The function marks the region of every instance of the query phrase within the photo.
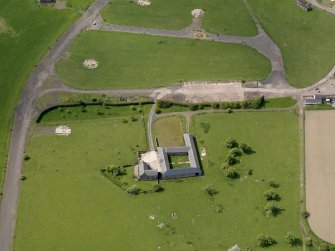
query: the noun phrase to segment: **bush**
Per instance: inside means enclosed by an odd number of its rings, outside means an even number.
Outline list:
[[[160,114],[161,113],[161,109],[160,111],[159,107],[155,107],[155,110],[154,110],[156,114]]]
[[[317,251],[331,251],[329,246],[327,244],[323,243],[321,244],[319,244],[317,248]]]
[[[308,247],[312,247],[313,245],[313,241],[311,237],[307,237],[305,240],[305,245]]]
[[[229,178],[234,179],[239,177],[239,175],[235,168],[234,167],[230,167],[228,168],[223,170],[225,176]]]
[[[244,143],[241,143],[240,146],[240,148],[244,154],[251,154],[253,151],[251,147]]]
[[[209,186],[205,186],[203,189],[208,195],[212,197],[218,194],[220,192],[216,190],[213,185],[207,185]]]
[[[114,167],[107,167],[108,174],[109,173],[113,174],[111,175],[115,177],[122,175],[123,173],[121,167],[117,166],[112,166]]]
[[[134,185],[130,187],[125,191],[130,195],[136,195],[140,194],[141,190],[141,189],[136,187],[136,185]]]
[[[267,247],[271,246],[275,244],[275,240],[270,236],[268,236],[264,234],[261,234],[257,236],[257,241],[259,246],[262,247]]]
[[[201,122],[201,126],[203,130],[204,133],[207,134],[210,128],[210,124],[203,122]]]
[[[221,169],[223,170],[225,170],[231,167],[230,166],[228,163],[223,163]]]
[[[237,148],[238,146],[238,144],[236,140],[230,137],[230,138],[227,139],[226,143],[226,147],[231,149],[233,148]]]
[[[306,219],[310,216],[310,213],[306,211],[305,210],[302,214],[302,217]]]
[[[25,181],[27,178],[27,177],[22,175],[20,178],[21,181]]]
[[[298,245],[299,241],[299,240],[293,232],[288,232],[285,238],[286,238],[287,241],[290,246],[294,246]]]
[[[164,191],[164,186],[163,188],[160,184],[155,184],[157,185],[154,185],[152,190],[154,191],[152,192],[160,192]]]
[[[128,120],[126,119],[122,119],[122,123],[128,123]]]
[[[226,112],[230,114],[230,113],[234,112],[229,108],[228,109],[227,107]]]
[[[242,151],[238,148],[232,148],[229,152],[229,156],[236,157],[240,157],[242,155]]]
[[[229,155],[226,159],[226,163],[230,166],[234,165],[240,162],[239,161],[238,159],[234,157]]]
[[[171,102],[160,100],[157,101],[157,106],[160,108],[168,108],[172,107],[173,104]]]
[[[279,187],[279,183],[278,183],[274,180],[272,179],[267,182],[270,187],[277,188]]]
[[[191,111],[197,111],[199,108],[199,106],[197,105],[190,105],[189,107]]]
[[[272,202],[270,202],[264,206],[264,213],[266,217],[275,216],[276,216],[280,213],[281,209]]]
[[[28,155],[25,155],[23,159],[25,160],[23,161],[27,161],[31,159],[32,158]]]
[[[268,200],[276,200],[276,201],[280,199],[280,198],[279,194],[272,189],[266,191],[265,190],[264,195],[266,199],[266,200],[270,201]]]
[[[211,103],[211,108],[214,109],[219,109],[220,107],[220,103]]]

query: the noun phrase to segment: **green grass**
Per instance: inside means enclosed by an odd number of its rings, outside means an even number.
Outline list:
[[[205,14],[202,19],[202,28],[211,33],[252,36],[257,34],[257,30],[255,25],[244,4],[241,0],[214,0],[210,1],[200,0],[152,0],[151,6],[143,7],[135,3],[131,3],[127,0],[114,0],[103,12],[103,17],[108,23],[132,26],[137,26],[150,28],[171,29],[175,29],[180,30],[185,28],[192,23],[192,18],[191,11],[198,8],[205,10]]]
[[[301,88],[315,83],[324,77],[332,68],[335,64],[335,59],[333,56],[335,53],[334,41],[335,43],[335,35],[334,30],[335,16],[315,8],[308,13],[295,5],[295,1],[287,0],[249,0],[250,3],[257,17],[266,31],[278,45],[282,51],[287,77],[291,85]]]
[[[240,79],[253,80],[266,78],[271,69],[269,61],[254,50],[244,45],[229,44],[207,41],[200,41],[196,40],[133,34],[112,32],[90,31],[80,35],[70,49],[71,55],[69,59],[62,60],[56,65],[57,73],[66,84],[80,88],[141,88],[171,85],[181,81],[202,80],[231,80]],[[99,63],[99,68],[92,70],[85,69],[81,63],[88,58],[95,58]]]
[[[146,147],[144,136],[144,128],[138,122],[123,124],[122,117],[67,122],[74,132],[68,137],[44,136],[33,135],[28,145],[27,152],[32,158],[25,164],[24,174],[27,178],[22,184],[14,250],[34,251],[45,250],[157,250],[159,246],[163,250],[226,250],[237,243],[245,250],[249,247],[257,251],[256,237],[260,232],[272,235],[279,243],[270,250],[300,250],[300,248],[292,248],[287,245],[284,237],[288,231],[293,231],[300,237],[299,229],[298,126],[298,118],[292,112],[242,112],[244,113],[199,115],[193,118],[192,132],[196,135],[198,144],[207,149],[207,155],[203,162],[206,176],[162,182],[165,192],[136,196],[129,196],[102,175],[99,171],[108,164],[122,165],[137,161],[135,149]],[[252,146],[256,153],[241,157],[240,173],[248,168],[254,169],[254,175],[247,177],[241,176],[241,180],[230,180],[224,177],[220,167],[228,150],[224,146],[225,141],[230,135]],[[262,193],[269,188],[264,180],[275,179],[281,184],[277,190],[283,199],[277,203],[285,210],[275,218],[266,218],[261,211],[266,202]],[[207,195],[203,188],[211,184],[219,193],[212,198]],[[208,134],[204,134],[200,125],[204,121],[211,124]],[[166,224],[162,230],[156,226],[160,223]],[[177,213],[177,219],[170,218],[172,213]],[[150,220],[149,215],[154,215],[156,220]],[[217,209],[222,209],[222,213],[218,213]]]
[[[190,165],[189,160],[187,155],[180,155],[182,156],[176,155],[178,156],[171,156],[169,157],[170,161],[170,162],[172,169],[179,168],[183,168],[190,167]]]
[[[287,108],[291,107],[295,105],[297,101],[291,97],[284,97],[282,98],[273,98],[267,99],[265,100],[265,104],[264,108]]]
[[[56,108],[48,112],[42,117],[41,122],[42,124],[55,123],[60,123],[69,121],[84,120],[101,118],[112,117],[130,116],[130,120],[124,123],[130,122],[132,117],[137,117],[146,113],[150,110],[151,105],[135,106],[112,106],[90,105],[85,106],[67,107]]]
[[[185,144],[183,139],[183,135],[185,131],[185,121],[184,117],[178,116],[169,116],[171,117],[167,117],[161,118],[155,121],[153,129],[154,129],[154,134],[157,138],[160,146],[184,146]]]
[[[327,104],[323,104],[319,105],[309,105],[305,106],[305,110],[334,110],[335,108],[333,107],[331,106],[333,105]]]
[[[15,106],[22,89],[34,67],[46,52],[48,48],[52,46],[56,40],[70,25],[78,16],[73,10],[56,10],[50,7],[42,7],[37,4],[35,0],[15,1],[10,1],[0,0],[0,21],[5,22],[9,31],[5,32],[0,32],[0,98],[1,102],[0,109],[0,115],[1,119],[0,128],[0,187],[2,187],[3,176],[3,172],[5,168],[6,155],[8,147],[9,134]]]
[[[67,7],[69,7],[79,11],[85,11],[93,2],[93,0],[67,0],[66,3]]]

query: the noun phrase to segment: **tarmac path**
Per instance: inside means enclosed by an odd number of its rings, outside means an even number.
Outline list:
[[[13,246],[13,240],[15,229],[20,187],[20,181],[23,165],[23,158],[30,125],[33,119],[37,114],[36,103],[39,98],[46,94],[61,92],[102,94],[113,95],[127,95],[132,94],[149,96],[155,99],[165,92],[177,95],[183,85],[175,85],[162,88],[142,89],[120,90],[79,90],[66,86],[59,80],[55,74],[54,69],[55,62],[64,55],[71,43],[81,31],[91,26],[93,22],[97,17],[102,9],[108,4],[109,0],[97,0],[83,14],[67,32],[58,40],[53,48],[45,55],[36,69],[32,74],[22,93],[20,101],[16,109],[14,117],[8,155],[7,166],[4,183],[3,192],[0,208],[0,239],[1,251],[11,251]],[[280,50],[267,34],[263,30],[257,20],[253,17],[260,33],[254,37],[229,36],[225,35],[206,34],[206,39],[219,42],[244,44],[255,49],[270,60],[272,67],[272,72],[266,80],[262,82],[262,88],[249,88],[254,92],[268,95],[291,96],[289,95],[298,96],[307,93],[308,89],[297,90],[289,85],[285,77],[283,62]],[[143,33],[153,35],[182,37],[195,39],[194,34],[188,30],[179,31],[148,29],[137,27],[132,27],[103,24],[101,29],[105,30],[138,33]],[[43,84],[48,77],[56,79],[57,87],[48,89],[42,88]],[[154,110],[155,106],[153,106],[148,121],[150,125],[155,117]],[[150,148],[153,148],[153,142],[149,140]]]

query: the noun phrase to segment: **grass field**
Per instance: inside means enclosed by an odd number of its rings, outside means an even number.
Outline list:
[[[169,117],[161,118],[155,121],[154,126],[154,136],[157,137],[160,146],[184,146],[185,144],[183,139],[183,135],[185,131],[185,118],[180,116],[171,116]]]
[[[71,55],[69,59],[62,60],[56,65],[57,73],[66,84],[80,88],[139,88],[164,86],[190,80],[233,80],[238,79],[253,80],[266,78],[271,69],[269,61],[254,50],[244,45],[228,44],[206,41],[166,37],[108,32],[90,31],[80,35],[70,49]],[[94,70],[85,69],[81,63],[88,58],[95,58],[99,63],[99,67]]]
[[[296,100],[291,97],[285,97],[281,98],[274,98],[266,99],[265,102],[264,108],[288,108],[294,106],[297,102]]]
[[[145,27],[149,28],[172,29],[182,30],[192,23],[192,18],[191,11],[194,9],[202,9],[206,12],[202,19],[202,28],[212,33],[252,36],[257,34],[257,29],[242,0],[214,0],[210,1],[200,0],[163,0],[153,0],[151,6],[143,7],[135,3],[131,3],[127,0],[114,0],[103,12],[103,18],[108,22],[114,24]]]
[[[16,1],[10,1],[0,0],[0,89],[0,98],[1,102],[0,109],[0,115],[1,119],[0,128],[0,187],[2,187],[3,175],[5,164],[10,128],[15,105],[17,101],[22,88],[26,82],[28,77],[41,57],[56,40],[79,15],[73,10],[56,10],[49,7],[41,7],[34,0]]]
[[[335,64],[335,60],[333,56],[335,53],[334,41],[335,43],[335,35],[334,30],[335,16],[319,10],[315,8],[310,12],[305,11],[295,5],[295,1],[287,0],[249,0],[250,3],[257,17],[266,31],[278,45],[282,52],[288,80],[292,86],[303,88],[315,83],[324,77],[332,68]]]
[[[27,152],[32,159],[26,162],[24,173],[27,179],[23,181],[14,250],[102,250],[213,250],[226,250],[237,243],[246,251],[248,246],[254,250],[259,250],[256,243],[257,234],[264,233],[272,235],[278,242],[271,250],[300,250],[286,245],[285,236],[288,231],[293,231],[299,236],[298,134],[298,119],[292,112],[242,112],[244,113],[199,115],[193,118],[192,132],[196,135],[198,144],[207,149],[207,156],[203,162],[205,175],[201,177],[161,182],[166,191],[147,195],[129,196],[100,174],[100,169],[109,163],[122,164],[136,161],[136,156],[133,149],[146,147],[144,135],[144,127],[137,122],[124,124],[121,117],[67,122],[74,132],[68,137],[44,136],[33,135],[28,146]],[[252,146],[256,153],[241,157],[242,162],[239,167],[242,179],[232,180],[224,177],[220,167],[227,152],[224,143],[229,135]],[[277,203],[285,210],[275,218],[267,218],[262,214],[262,209],[266,202],[262,193],[269,188],[265,181],[273,178],[281,185],[277,189],[283,199]],[[211,184],[219,193],[213,197],[208,196],[203,189]],[[211,124],[206,135],[200,125],[204,121]],[[244,177],[243,169],[253,168],[253,176]],[[176,213],[177,219],[171,219],[171,213]],[[157,226],[161,223],[165,224],[161,230]],[[154,221],[148,218],[154,215]]]

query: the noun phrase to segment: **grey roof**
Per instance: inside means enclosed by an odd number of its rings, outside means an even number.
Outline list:
[[[315,105],[322,104],[322,99],[306,99],[304,102],[305,105]]]
[[[167,179],[174,178],[178,178],[194,176],[202,174],[198,157],[197,151],[194,140],[193,136],[190,134],[184,134],[185,146],[181,147],[158,147],[157,150],[160,165],[163,178]],[[172,169],[170,163],[169,159],[169,155],[187,155],[190,163],[190,167]],[[157,176],[157,171],[151,170],[149,166],[145,163],[141,161],[138,166],[138,172],[135,171],[135,175],[139,178],[148,176],[151,177]]]
[[[335,93],[334,95],[330,94],[325,95],[327,94],[315,94],[314,97],[314,99],[334,99],[335,97]]]

